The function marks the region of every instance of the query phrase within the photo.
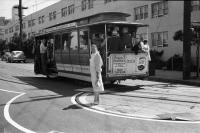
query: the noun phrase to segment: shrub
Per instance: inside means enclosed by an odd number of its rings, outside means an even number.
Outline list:
[[[163,55],[164,51],[163,50],[161,51],[160,52],[155,50],[151,50],[150,52],[151,58],[151,63],[153,63],[154,64],[156,69],[163,69],[161,68],[165,66],[165,62],[161,60],[161,56]]]
[[[183,58],[179,55],[175,54],[175,55],[169,58],[166,63],[167,69],[170,70],[182,71],[183,69]]]

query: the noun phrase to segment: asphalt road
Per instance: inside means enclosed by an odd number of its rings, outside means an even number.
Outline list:
[[[186,124],[162,123],[154,121],[150,121],[134,119],[122,118],[114,116],[105,115],[92,112],[83,109],[75,105],[71,101],[71,97],[78,93],[81,89],[90,86],[90,83],[81,82],[76,80],[64,78],[52,79],[47,79],[46,77],[39,75],[35,75],[33,72],[33,64],[29,63],[23,64],[25,63],[10,63],[0,62],[0,133],[20,133],[24,132],[37,133],[59,132],[68,133],[133,133],[172,133],[173,130],[175,133],[179,132],[184,133],[193,133],[191,132],[199,133],[200,131],[198,128],[200,125],[198,124]]]

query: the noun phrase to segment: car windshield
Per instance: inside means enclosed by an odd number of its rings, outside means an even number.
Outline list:
[[[6,52],[5,55],[10,55],[11,53],[10,52]]]
[[[15,55],[23,54],[23,52],[21,51],[13,51],[12,54]]]

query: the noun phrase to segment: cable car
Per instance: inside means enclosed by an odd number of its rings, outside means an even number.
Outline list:
[[[59,24],[49,27],[45,28],[42,33],[37,34],[35,37],[36,44],[36,48],[38,51],[42,39],[47,43],[52,42],[52,53],[51,53],[53,61],[49,65],[48,57],[46,61],[47,67],[47,73],[42,72],[41,65],[41,61],[40,56],[40,52],[37,52],[35,60],[35,65],[34,69],[36,74],[43,74],[52,77],[59,76],[72,78],[87,81],[91,81],[90,77],[89,62],[90,57],[91,53],[91,45],[93,44],[97,45],[99,51],[103,61],[102,73],[102,77],[104,82],[113,82],[117,80],[133,79],[138,78],[143,78],[148,76],[149,64],[148,57],[147,53],[139,51],[134,51],[134,45],[136,45],[138,32],[139,28],[144,29],[148,36],[148,25],[139,23],[131,22],[126,21],[126,17],[130,16],[129,14],[118,12],[102,12],[104,13],[99,13],[72,21]]]

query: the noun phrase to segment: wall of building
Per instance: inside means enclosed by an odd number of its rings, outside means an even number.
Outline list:
[[[0,26],[0,40],[3,40],[4,38],[4,31],[2,26]]]
[[[41,10],[34,13],[23,18],[23,19],[26,24],[26,28],[22,30],[28,34],[41,32],[42,29],[53,25],[84,17],[100,12],[109,11],[113,11],[129,13],[131,16],[127,18],[127,21],[133,21],[142,23],[149,24],[148,36],[151,49],[159,51],[164,51],[162,58],[164,61],[171,57],[175,54],[178,54],[182,56],[183,47],[182,46],[182,42],[173,40],[174,33],[179,30],[183,29],[183,1],[168,1],[168,14],[158,17],[152,19],[152,4],[161,1],[113,1],[105,4],[103,0],[95,0],[93,8],[82,11],[81,6],[81,0],[63,0],[61,1]],[[152,46],[151,33],[158,32],[163,32],[168,31],[168,46],[164,47]],[[137,7],[143,6],[148,4],[148,18],[140,20],[135,20],[135,13],[134,9]],[[65,17],[61,17],[61,9],[73,4],[75,5],[75,10],[74,14],[68,15]],[[191,19],[196,21],[200,21],[200,11],[193,11]],[[56,11],[56,19],[49,21],[49,13]],[[34,19],[35,19],[35,26],[31,27],[28,27],[28,21]],[[4,28],[8,29],[13,26],[15,26],[18,21],[14,21]],[[38,22],[38,18],[41,16],[45,16],[44,23],[40,24]],[[6,37],[9,41],[15,31],[9,34],[5,34],[5,39]],[[143,28],[139,33],[144,33],[147,31]],[[194,49],[192,52],[192,56],[194,56]]]

